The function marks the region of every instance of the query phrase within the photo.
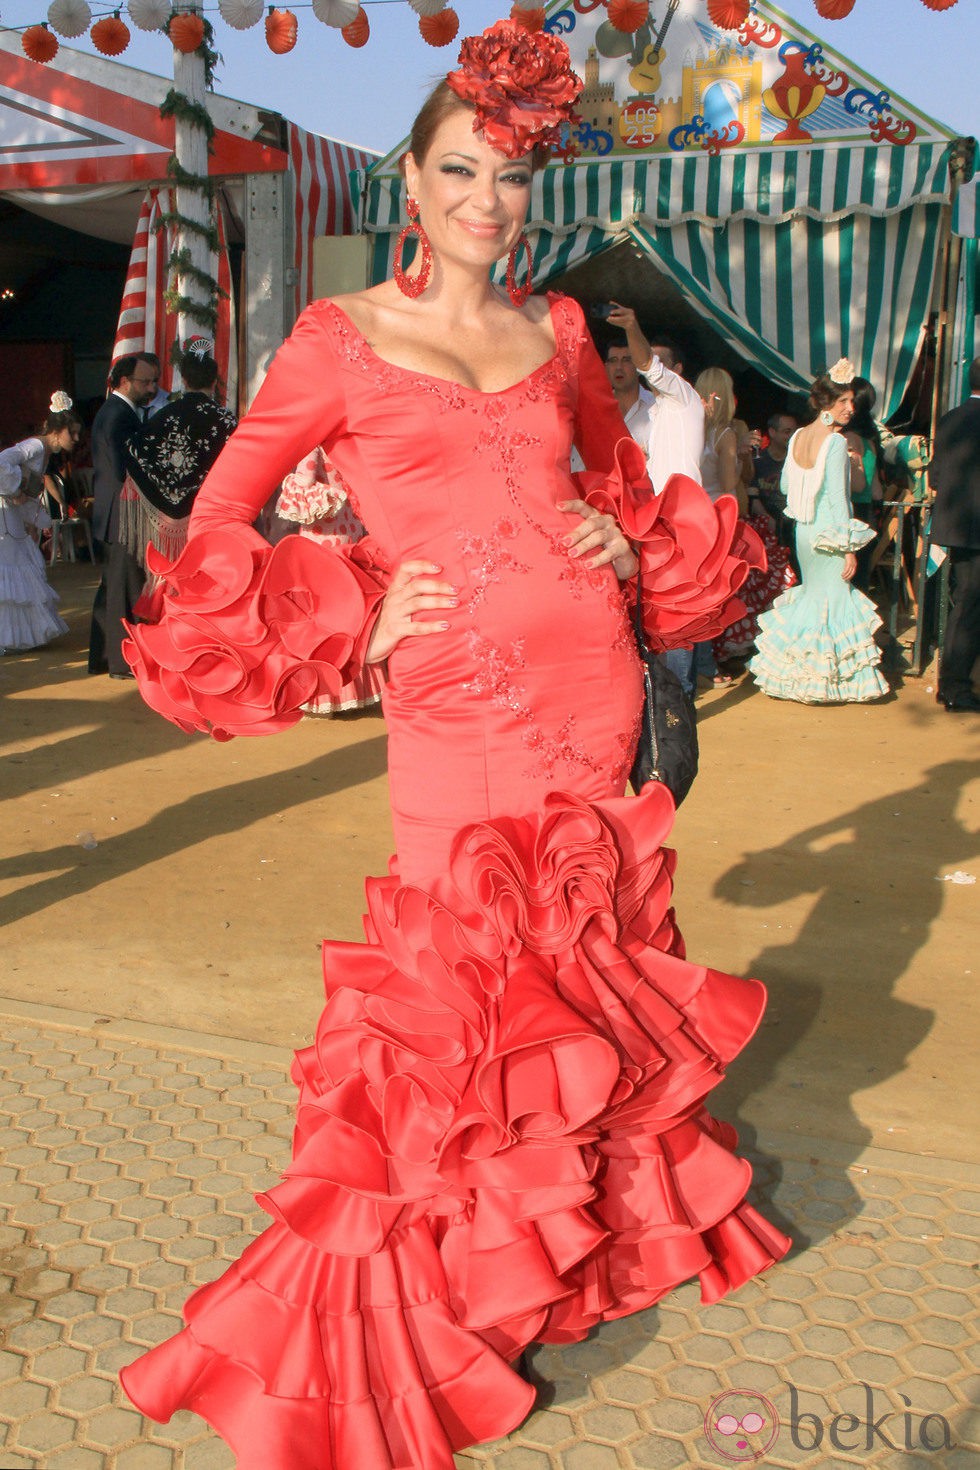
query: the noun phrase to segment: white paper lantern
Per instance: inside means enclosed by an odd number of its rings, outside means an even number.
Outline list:
[[[76,38],[86,33],[92,22],[92,13],[87,0],[53,0],[48,10],[48,23],[52,29],[60,35],[67,38]]]
[[[172,12],[172,6],[168,0],[128,0],[127,11],[133,23],[138,29],[149,32],[159,30],[165,26]]]
[[[244,30],[255,26],[262,18],[265,12],[264,0],[219,0],[219,11],[224,21],[236,30]]]
[[[409,3],[414,11],[421,17],[430,16],[434,15],[446,8],[447,0],[409,0]]]
[[[312,6],[315,17],[326,25],[339,29],[349,24],[357,17],[359,6],[358,0],[312,0]]]

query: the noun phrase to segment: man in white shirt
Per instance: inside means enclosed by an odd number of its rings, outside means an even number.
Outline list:
[[[623,416],[625,424],[631,436],[641,447],[645,454],[649,455],[651,431],[651,410],[655,403],[654,394],[641,385],[629,346],[625,343],[614,342],[607,346],[605,353],[605,364],[607,375]]]
[[[631,356],[639,373],[646,379],[654,399],[649,409],[650,440],[647,452],[648,474],[655,493],[660,494],[672,474],[684,474],[701,485],[700,463],[704,447],[705,429],[705,406],[697,392],[682,376],[683,366],[679,349],[669,338],[659,337],[650,342],[641,330],[634,310],[613,302],[607,321],[625,332]],[[696,647],[667,650],[661,657],[663,662],[679,679],[686,694],[693,700],[696,690]]]
[[[660,338],[650,342],[641,330],[634,310],[613,302],[608,321],[625,332],[631,357],[639,374],[645,379],[654,399],[649,408],[650,436],[648,451],[648,473],[655,492],[660,494],[672,473],[684,474],[701,484],[700,462],[704,445],[705,409],[695,389],[682,377],[683,365],[678,348],[668,339]]]

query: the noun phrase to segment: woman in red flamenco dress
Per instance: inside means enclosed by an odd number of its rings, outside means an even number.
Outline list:
[[[533,1407],[534,1390],[511,1366],[528,1343],[577,1341],[596,1324],[645,1308],[695,1274],[709,1303],[782,1256],[789,1242],[743,1201],[751,1172],[702,1103],[760,1021],[763,987],[687,961],[670,904],[672,798],[657,782],[626,799],[643,691],[628,615],[639,561],[649,642],[659,649],[711,638],[743,613],[735,591],[762,555],[725,497],[715,505],[682,480],[654,500],[575,302],[526,295],[520,239],[538,153],[557,138],[580,90],[561,41],[502,22],[462,45],[460,64],[419,113],[404,170],[422,247],[393,282],[306,309],[197,499],[187,549],[165,575],[159,621],[132,629],[127,653],[148,703],[187,730],[207,729],[217,738],[282,729],[317,695],[334,694],[362,665],[385,662],[390,784],[398,854],[390,875],[367,883],[366,944],[324,944],[326,1003],[314,1043],[295,1058],[299,1098],[292,1164],[262,1202],[273,1222],[222,1278],[189,1298],[184,1330],[125,1369],[124,1387],[143,1413],[162,1421],[186,1407],[208,1420],[250,1470],[451,1470],[453,1451],[512,1431]],[[295,536],[270,549],[250,526],[271,490],[318,443],[342,475],[369,535],[351,548],[322,547]],[[506,292],[490,282],[491,265],[510,255]],[[589,469],[569,474],[573,441]]]

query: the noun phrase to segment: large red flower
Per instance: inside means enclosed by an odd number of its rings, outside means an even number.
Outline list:
[[[571,68],[567,45],[557,37],[542,32],[532,34],[512,20],[501,20],[479,36],[464,39],[459,56],[460,69],[447,75],[448,84],[462,100],[475,107],[474,131],[482,131],[488,144],[509,158],[521,157],[537,147],[548,147],[561,141],[562,125],[575,120],[574,105],[582,91],[582,82]]]

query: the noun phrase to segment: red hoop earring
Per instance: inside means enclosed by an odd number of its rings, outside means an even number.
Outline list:
[[[508,255],[506,273],[506,287],[509,298],[515,307],[523,306],[531,294],[533,273],[533,256],[527,236],[522,232],[518,239],[512,247]],[[516,278],[518,252],[523,250],[525,254],[526,274],[524,281],[518,285]]]
[[[407,297],[416,298],[424,292],[430,280],[432,267],[432,255],[430,243],[419,220],[419,206],[417,201],[409,195],[406,201],[408,221],[397,238],[393,268],[394,279],[400,291]],[[420,269],[417,275],[407,276],[403,268],[402,255],[406,241],[412,234],[417,238],[420,261]]]

